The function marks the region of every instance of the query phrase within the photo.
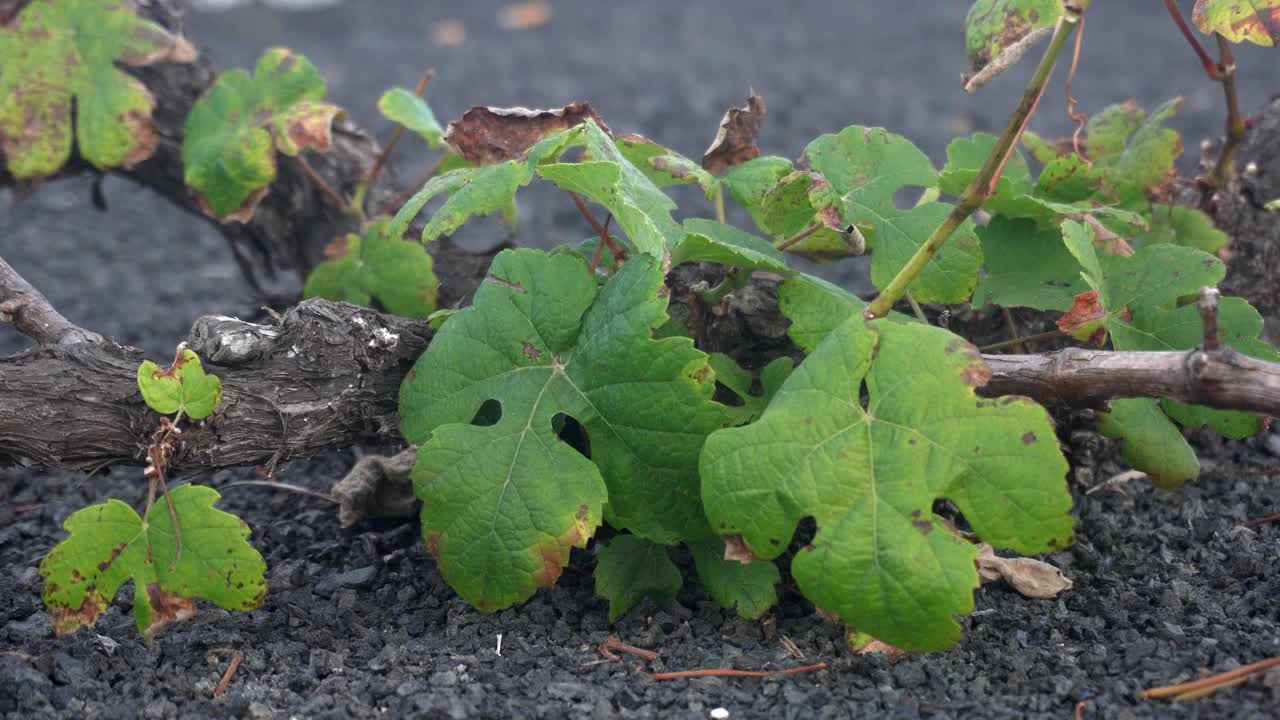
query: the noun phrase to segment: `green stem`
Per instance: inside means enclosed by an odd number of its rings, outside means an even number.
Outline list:
[[[1088,0],[1080,0],[1074,8],[1068,8],[1058,21],[1051,41],[1017,108],[1010,117],[1008,124],[977,175],[943,223],[936,228],[903,268],[864,311],[864,317],[871,319],[884,317],[934,258],[948,239],[991,195],[1002,171],[1043,94],[1052,71],[1089,4]]]
[[[701,294],[702,300],[710,307],[715,307],[726,297],[733,292],[746,286],[751,277],[751,273],[741,268],[733,268],[717,286]]]
[[[823,224],[819,222],[809,227],[792,237],[776,243],[775,245],[778,250],[785,252],[797,244],[815,233],[823,227]]]
[[[725,224],[726,220],[725,215],[724,188],[723,181],[716,186],[716,194],[714,199],[715,207],[715,216],[718,223]]]

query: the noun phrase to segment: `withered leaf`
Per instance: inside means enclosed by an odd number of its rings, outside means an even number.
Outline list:
[[[579,125],[590,118],[607,133],[611,131],[589,103],[575,102],[556,110],[532,110],[520,107],[513,108],[473,107],[459,119],[449,123],[444,141],[457,155],[470,162],[480,165],[490,165],[522,157],[534,144],[551,135]]]
[[[730,108],[725,114],[721,122],[717,136],[703,156],[702,163],[703,168],[716,175],[759,156],[760,152],[756,144],[764,118],[767,114],[767,108],[762,96],[752,94],[748,99],[746,105],[740,108]]]
[[[1108,311],[1103,307],[1098,290],[1091,290],[1076,295],[1070,310],[1057,321],[1058,329],[1078,340],[1092,342],[1100,346],[1105,340],[1107,333],[1105,322]]]
[[[735,561],[744,564],[749,564],[757,560],[755,555],[747,545],[745,541],[741,535],[732,535],[723,537],[725,545],[724,556],[724,560],[729,561]]]
[[[1054,598],[1060,593],[1072,588],[1074,583],[1056,567],[1046,562],[1024,557],[1006,558],[995,555],[993,547],[984,543],[979,545],[979,554],[976,563],[979,575],[983,582],[991,582],[1002,579],[1024,596],[1034,598]]]

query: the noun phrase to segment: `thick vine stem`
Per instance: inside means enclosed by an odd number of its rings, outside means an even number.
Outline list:
[[[874,301],[865,310],[864,315],[869,318],[884,317],[934,258],[949,238],[990,196],[1002,170],[1044,92],[1048,81],[1056,64],[1089,4],[1089,0],[1064,3],[1065,12],[1056,25],[1053,36],[1018,106],[1010,117],[1009,122],[972,183],[968,187],[944,222],[937,227]]]

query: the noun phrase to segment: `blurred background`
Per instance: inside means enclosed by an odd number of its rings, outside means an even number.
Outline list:
[[[426,97],[443,124],[474,105],[557,107],[574,100],[589,101],[616,132],[637,132],[693,158],[701,157],[727,107],[741,105],[752,88],[766,99],[769,110],[760,141],[762,152],[797,158],[811,139],[851,124],[880,125],[915,142],[940,168],[948,140],[977,130],[1000,131],[1020,96],[1040,51],[973,96],[960,91],[960,74],[969,68],[964,52],[964,20],[969,0],[742,0],[713,2],[561,0],[538,2],[399,0],[194,0],[186,17],[186,34],[208,54],[218,70],[252,66],[264,48],[282,45],[307,55],[327,79],[330,98],[347,109],[352,120],[385,141],[393,128],[375,110],[376,99],[390,85],[413,87],[427,67],[437,72]],[[0,253],[75,322],[164,357],[201,313],[245,314],[256,305],[216,229],[119,179],[104,184],[109,211],[101,214],[90,206],[90,180],[83,178],[49,184],[24,198],[0,190]],[[1146,108],[1178,94],[1187,101],[1171,125],[1185,134],[1184,171],[1192,172],[1201,139],[1220,135],[1225,115],[1220,86],[1209,81],[1160,3],[1099,0],[1089,12],[1075,92],[1084,113],[1132,98]],[[522,218],[516,241],[542,247],[585,239],[591,232],[562,193],[536,185],[520,195]],[[1252,114],[1280,87],[1279,51],[1247,45],[1237,49],[1242,110]],[[1060,66],[1031,127],[1044,136],[1071,133]],[[403,183],[418,177],[435,156],[409,136],[396,151],[396,168]],[[856,291],[868,291],[862,261],[855,259],[824,268],[822,273]],[[465,230],[465,244],[482,248],[502,238],[502,226],[487,220]],[[680,187],[682,210],[693,215],[712,212],[696,191]],[[7,326],[0,326],[0,355],[26,346],[26,340]]]

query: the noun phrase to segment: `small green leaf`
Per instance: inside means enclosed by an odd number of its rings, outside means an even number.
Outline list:
[[[786,243],[787,252],[820,261],[837,259],[862,254],[866,249],[850,241],[835,227],[844,228],[841,199],[832,192],[828,183],[820,174],[809,171],[796,171],[782,178],[763,198],[760,205],[762,227],[781,244]],[[792,239],[803,235],[798,242]]]
[[[342,256],[320,263],[308,276],[303,293],[306,298],[318,297],[368,306],[372,298],[376,298],[388,312],[407,317],[426,318],[435,311],[438,282],[433,270],[432,259],[423,245],[385,234],[389,220],[384,218],[369,226],[363,238],[351,233],[341,243]]]
[[[217,409],[222,397],[222,384],[217,376],[206,374],[196,353],[183,345],[173,364],[167,369],[161,369],[155,362],[144,360],[137,371],[137,382],[145,401],[152,410],[165,415],[180,412],[189,419],[197,420],[207,417]]]
[[[387,90],[378,101],[377,107],[384,116],[421,136],[432,149],[441,147],[444,134],[444,130],[439,124],[434,114],[426,102],[421,97],[406,89],[397,87]]]
[[[142,82],[116,68],[114,62],[137,67],[162,61],[191,62],[197,55],[187,40],[171,35],[162,27],[136,16],[132,4],[121,0],[35,0],[30,3],[8,3],[9,8],[23,7],[6,25],[0,26],[0,150],[6,158],[7,170],[20,180],[50,176],[63,166],[71,155],[73,131],[80,156],[97,168],[130,167],[148,158],[159,142],[151,117],[156,102]]]
[[[1124,202],[1134,199],[1143,199],[1146,191],[1166,184],[1176,176],[1176,162],[1183,152],[1182,139],[1176,131],[1162,125],[1177,113],[1183,102],[1182,98],[1174,98],[1161,105],[1149,115],[1132,103],[1120,106],[1112,122],[1097,127],[1091,122],[1087,144],[1093,165],[1092,173],[1101,179],[1101,194],[1112,200]],[[1121,134],[1125,134],[1124,139],[1118,142]]]
[[[1266,47],[1275,47],[1280,44],[1280,0],[1197,0],[1193,13],[1193,21],[1200,31],[1207,34],[1218,33],[1228,40],[1237,43],[1247,41]]]
[[[684,233],[671,217],[671,213],[676,207],[675,203],[621,153],[611,138],[592,120],[588,119],[580,126],[590,160],[574,163],[549,163],[537,168],[538,174],[566,190],[577,193],[602,205],[611,212],[638,252],[658,258],[682,239]]]
[[[618,151],[660,189],[679,184],[696,184],[701,188],[708,199],[712,198],[720,185],[720,180],[695,162],[642,136],[633,134],[617,137],[615,141]]]
[[[1047,411],[1025,398],[982,399],[973,392],[991,373],[974,347],[940,328],[853,317],[834,330],[787,380],[759,422],[716,432],[707,440],[700,463],[707,518],[720,534],[741,536],[755,556],[769,560],[784,552],[801,518],[814,516],[818,529],[813,541],[792,561],[792,573],[802,591],[820,608],[886,642],[910,650],[942,650],[955,643],[961,632],[955,616],[971,613],[978,579],[974,564],[977,548],[948,531],[932,508],[939,498],[951,499],[984,542],[1027,554],[1065,548],[1074,538],[1070,495],[1063,480],[1067,470]]]
[[[872,257],[872,282],[879,288],[885,287],[952,210],[952,205],[939,202],[926,202],[901,211],[894,205],[894,194],[907,187],[931,188],[936,182],[936,174],[927,157],[906,139],[881,129],[852,126],[835,135],[823,135],[807,146],[805,156],[814,169],[824,177],[841,202],[844,225],[857,225],[874,245]],[[912,295],[920,302],[968,302],[976,283],[982,254],[972,223],[967,221],[952,236],[911,286]]]
[[[252,75],[237,68],[221,75],[207,94],[195,102],[187,119],[182,153],[186,184],[195,189],[213,217],[221,219],[236,218],[246,222],[276,174],[276,151],[293,156],[304,150],[329,151],[331,122],[342,111],[337,106],[320,102],[326,94],[325,80],[306,58],[281,47],[267,50],[257,64]]]
[[[191,598],[204,598],[227,610],[249,611],[260,607],[266,594],[265,564],[260,554],[246,541],[251,531],[240,518],[212,507],[220,497],[212,488],[187,484],[174,489],[170,493],[183,539],[181,557],[175,561],[177,542],[167,506],[162,502],[153,506],[145,521],[127,504],[115,499],[74,512],[63,525],[71,536],[55,547],[41,563],[40,573],[45,579],[43,596],[56,632],[61,636],[94,624],[105,612],[122,585],[131,579],[134,584],[134,612],[138,628],[148,639],[168,624],[188,618],[194,611]]]
[[[1080,267],[1064,245],[1061,231],[1051,227],[1046,228],[1029,219],[1011,219],[997,215],[985,226],[977,229],[982,245],[985,272],[974,293],[973,304],[976,308],[990,303],[1005,307],[1020,306],[1048,310],[1066,311],[1071,307],[1074,297],[1087,289],[1081,278]]]
[[[756,158],[733,168],[722,178],[730,196],[740,205],[746,209],[758,227],[767,234],[773,234],[763,220],[762,204],[765,196],[778,185],[781,180],[791,174],[795,169],[791,161],[777,156],[766,156]]]
[[[972,6],[966,17],[966,51],[973,72],[980,71],[997,58],[1006,50],[1034,30],[1053,27],[1063,12],[1061,0],[978,0]]]
[[[1120,440],[1125,460],[1133,467],[1144,471],[1156,486],[1168,490],[1176,489],[1189,480],[1195,479],[1201,469],[1195,452],[1178,429],[1151,398],[1111,400],[1111,411],[1098,413],[1098,430],[1106,437]]]
[[[597,596],[609,600],[608,622],[614,623],[648,596],[660,603],[670,602],[683,586],[683,577],[669,556],[666,547],[632,535],[618,535],[600,552],[594,575]]]
[[[722,353],[712,353],[709,357],[709,364],[715,372],[717,382],[729,389],[738,397],[742,404],[727,407],[736,425],[746,424],[760,417],[782,384],[794,369],[794,362],[788,357],[777,358],[769,363],[761,372],[761,394],[757,395],[752,393],[754,382],[751,372],[743,368],[729,356]]]
[[[1106,303],[1108,296],[1103,286],[1103,271],[1094,244],[1095,234],[1092,228],[1084,223],[1072,220],[1063,221],[1061,228],[1062,238],[1066,248],[1078,264],[1079,273],[1090,288],[1101,291],[1101,302]]]
[[[634,256],[599,290],[585,260],[575,254],[517,250],[498,254],[471,307],[457,312],[442,327],[401,388],[402,429],[407,439],[420,445],[414,473],[415,491],[423,500],[423,531],[446,580],[468,601],[485,610],[499,609],[528,598],[537,588],[554,583],[573,545],[583,546],[600,523],[607,495],[609,523],[656,542],[671,543],[710,532],[698,500],[697,458],[707,434],[729,421],[723,407],[711,401],[715,382],[706,358],[687,337],[653,340],[653,331],[668,321],[663,272],[656,259]],[[559,438],[554,424],[565,416],[575,419],[587,437],[590,459]],[[469,424],[489,400],[501,406],[501,419],[488,427]]]
[[[1171,206],[1155,204],[1151,209],[1149,230],[1132,238],[1131,244],[1136,248],[1151,244],[1170,243],[1195,248],[1211,254],[1216,253],[1228,244],[1230,238],[1215,226],[1212,219],[1202,211],[1197,208],[1186,206]]]
[[[673,267],[689,262],[713,262],[754,271],[761,270],[790,275],[793,271],[787,265],[783,254],[767,241],[729,225],[703,219],[688,219],[683,224],[685,236],[671,253],[671,263]]]
[[[736,610],[741,617],[748,619],[758,619],[770,608],[777,603],[777,586],[781,580],[777,565],[769,561],[758,561],[746,564],[736,561],[724,559],[725,542],[717,536],[687,543],[694,558],[697,573],[708,593],[724,608]]]

